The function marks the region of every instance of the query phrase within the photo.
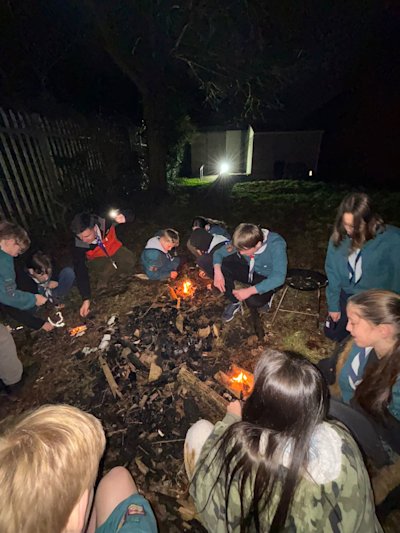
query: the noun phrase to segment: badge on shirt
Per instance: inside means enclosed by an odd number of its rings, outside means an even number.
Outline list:
[[[145,515],[145,512],[143,506],[136,504],[131,504],[128,506],[127,513],[128,516],[133,515]]]

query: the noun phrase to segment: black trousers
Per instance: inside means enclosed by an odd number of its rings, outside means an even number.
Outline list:
[[[399,444],[400,439],[399,432],[399,427],[388,428],[379,426],[372,421],[362,412],[357,409],[338,400],[330,398],[329,416],[338,420],[344,424],[349,430],[357,442],[364,455],[371,459],[377,468],[390,464],[390,458],[382,443],[382,440],[387,442],[391,446],[394,451],[399,452]]]
[[[225,278],[225,286],[226,290],[225,295],[230,301],[234,303],[238,302],[232,292],[235,287],[235,281],[237,281],[253,286],[266,279],[266,277],[254,272],[252,284],[248,282],[249,273],[249,266],[247,262],[236,254],[233,254],[223,259],[222,266],[222,272]],[[245,300],[248,307],[253,308],[258,308],[267,304],[270,300],[274,292],[275,291],[269,291],[262,294],[256,294],[251,296]]]
[[[213,279],[214,275],[213,270],[213,255],[211,254],[205,254],[198,257],[197,256],[196,262],[200,269],[204,271],[207,275],[209,278]]]
[[[325,336],[334,341],[340,342],[346,338],[349,334],[346,328],[348,320],[346,306],[347,308],[347,301],[350,295],[341,290],[339,303],[340,305],[340,310],[341,316],[338,322],[335,323],[331,320],[329,320],[329,327],[325,326],[324,331]]]

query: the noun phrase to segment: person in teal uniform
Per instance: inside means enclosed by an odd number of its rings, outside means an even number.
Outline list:
[[[346,306],[347,300],[351,295],[360,293],[369,289],[383,289],[400,293],[400,228],[385,224],[381,216],[377,214],[373,208],[370,197],[364,193],[352,193],[344,198],[338,209],[333,232],[329,242],[325,264],[325,268],[328,279],[328,286],[326,292],[328,308],[328,317],[324,333],[333,340],[340,342],[348,335],[346,329],[347,323]]]
[[[224,322],[230,322],[239,310],[243,300],[250,307],[263,309],[268,311],[271,305],[273,294],[285,282],[287,267],[286,242],[279,234],[250,223],[242,223],[235,229],[232,240],[213,253],[214,281],[215,287],[223,293],[230,302],[225,309],[222,316]],[[243,283],[248,286],[242,288],[235,288],[235,281]]]
[[[394,460],[394,454],[400,454],[400,295],[392,292],[378,289],[372,289],[349,297],[347,307],[348,323],[347,328],[352,338],[330,359],[322,361],[318,365],[331,387],[330,415],[346,424],[356,438],[361,448],[372,463],[379,467],[389,464]]]
[[[157,232],[152,238],[148,240],[144,249],[141,255],[141,262],[145,272],[150,280],[156,280],[175,279],[178,275],[178,268],[180,264],[180,258],[175,255],[173,251],[179,244],[179,233],[173,229],[168,228]]]
[[[157,523],[149,502],[139,494],[134,481],[128,470],[122,467],[115,467],[102,478],[95,493],[94,488],[106,442],[104,431],[99,420],[75,407],[67,405],[47,405],[0,422],[0,481],[0,498],[2,502],[0,513],[0,532],[8,533],[157,533]]]

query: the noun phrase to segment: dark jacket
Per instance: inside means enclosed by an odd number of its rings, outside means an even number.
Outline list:
[[[88,251],[95,250],[99,246],[95,243],[85,243],[77,237],[75,237],[73,252],[73,264],[76,277],[76,283],[83,300],[90,299],[91,297],[91,291],[89,275],[87,264],[87,259],[86,254]],[[118,224],[95,215],[93,215],[93,222],[98,225],[101,233],[102,239],[106,237],[111,227],[118,227]],[[134,218],[133,214],[123,213],[128,223],[130,221]]]

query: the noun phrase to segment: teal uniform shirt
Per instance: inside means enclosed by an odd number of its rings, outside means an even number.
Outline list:
[[[388,225],[385,230],[379,233],[372,239],[366,242],[361,250],[362,266],[362,276],[356,284],[349,279],[348,257],[351,244],[351,240],[347,235],[336,248],[331,239],[328,246],[325,268],[329,283],[326,292],[329,312],[340,312],[339,298],[341,290],[350,295],[359,293],[371,289],[386,289],[400,294],[400,228]]]
[[[275,289],[283,285],[285,281],[287,270],[287,263],[286,242],[279,234],[272,232],[268,232],[267,239],[264,241],[260,251],[255,253],[254,258],[254,271],[260,275],[265,277],[266,279],[255,285],[258,294],[262,294]],[[227,243],[216,251],[213,256],[213,264],[222,264],[223,259],[233,254],[238,253],[238,251],[231,243]],[[241,256],[247,263],[250,263],[250,257],[243,255]]]
[[[34,294],[27,292],[18,290],[16,286],[15,277],[14,261],[13,257],[1,250],[0,251],[0,303],[23,310],[34,308],[36,304],[36,299]]]

